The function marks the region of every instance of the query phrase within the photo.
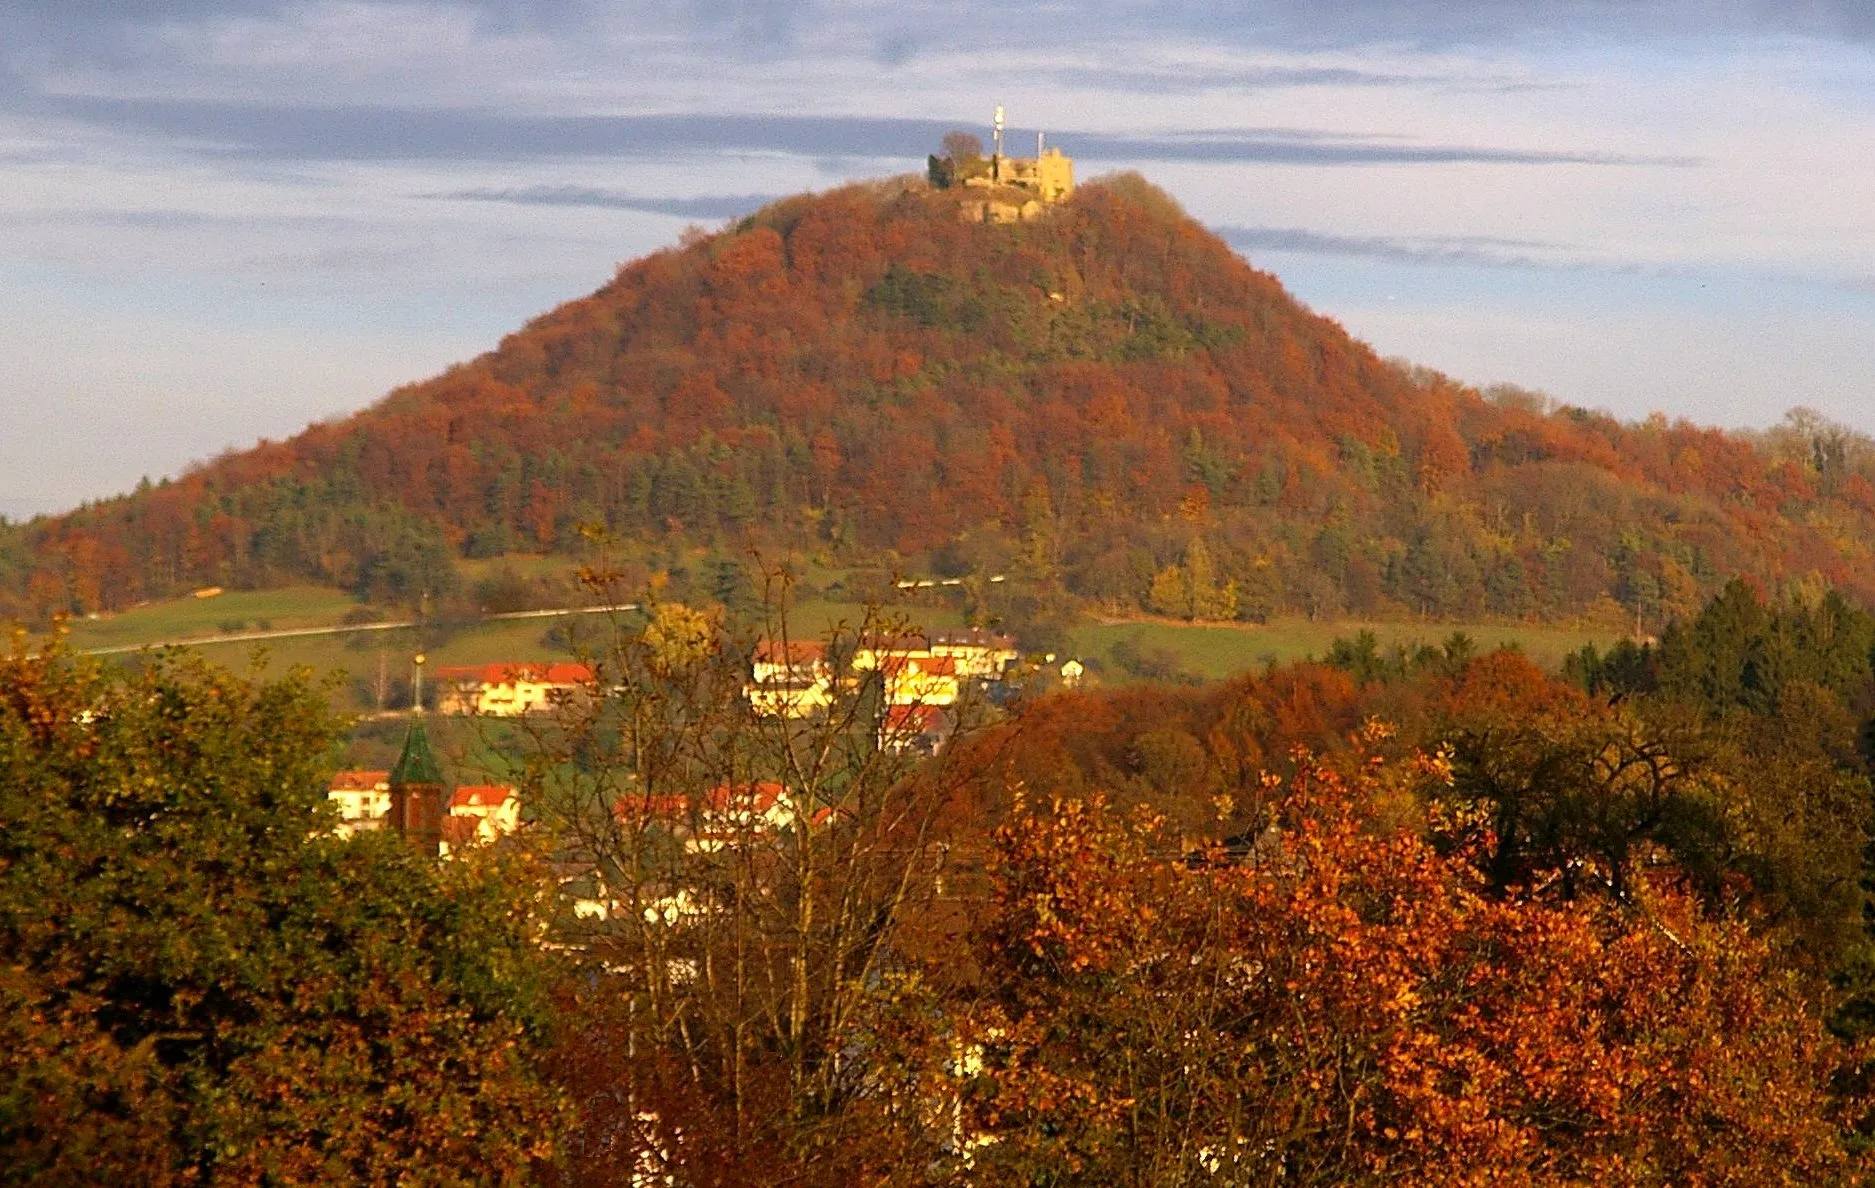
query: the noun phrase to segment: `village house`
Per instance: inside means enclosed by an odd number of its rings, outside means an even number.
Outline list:
[[[853,654],[852,667],[857,671],[872,671],[889,667],[907,659],[930,659],[933,655],[928,637],[921,633],[909,633],[902,635],[869,635],[859,640]]]
[[[940,706],[927,704],[891,705],[880,719],[877,742],[881,750],[891,754],[934,754],[954,732],[955,724],[952,715]]]
[[[1020,657],[1012,639],[978,628],[868,638],[861,641],[852,661],[855,669],[870,670],[898,661],[951,660],[955,675],[982,680],[1000,680],[1008,666]]]
[[[757,644],[752,660],[751,681],[744,687],[744,693],[755,712],[764,716],[792,718],[804,718],[825,711],[832,703],[832,676],[823,645],[816,641],[789,641],[763,640]]]
[[[778,781],[755,781],[735,785],[721,784],[700,795],[663,795],[644,798],[621,798],[613,811],[627,824],[657,823],[681,838],[690,853],[714,852],[745,838],[774,834],[793,827],[800,818],[795,800]]]
[[[563,897],[570,901],[574,918],[582,921],[605,922],[617,911],[618,905],[595,864],[563,860],[550,863],[557,885]]]
[[[887,656],[880,657],[878,667],[882,677],[884,699],[889,706],[900,707],[919,705],[950,706],[959,700],[962,690],[955,659],[951,657],[923,656]]]
[[[595,677],[587,665],[568,662],[543,663],[499,663],[471,666],[439,666],[434,673],[441,687],[437,704],[438,712],[446,714],[470,714],[498,717],[511,717],[556,709],[591,691]]]
[[[935,657],[955,660],[958,675],[981,680],[1001,680],[1010,665],[1021,658],[1011,638],[977,628],[940,631],[930,636],[929,651]]]
[[[757,643],[752,658],[752,676],[755,681],[760,682],[788,677],[803,677],[826,676],[829,671],[824,644],[816,640],[791,640],[785,641],[765,639]]]
[[[920,704],[950,706],[960,699],[965,681],[1000,682],[1008,666],[1020,657],[1011,639],[980,629],[957,629],[928,634],[918,634],[863,640],[852,663],[856,670],[880,670],[884,676],[885,702],[898,706]]]
[[[390,810],[390,772],[386,770],[346,770],[335,773],[328,787],[328,800],[338,808],[340,821],[336,831],[342,836],[381,828]]]
[[[884,701],[891,706],[930,705],[951,706],[962,697],[966,681],[997,682],[1020,656],[1011,639],[980,629],[957,629],[930,634],[878,635],[859,639],[849,662],[852,674],[880,673]],[[816,641],[762,641],[757,644],[752,661],[751,679],[743,691],[757,714],[802,719],[824,711],[832,704],[837,681],[823,645]]]
[[[463,841],[490,842],[519,828],[520,820],[520,800],[515,788],[502,785],[462,785],[454,790],[449,805],[450,820],[469,823]],[[464,827],[458,826],[450,832],[461,832]]]

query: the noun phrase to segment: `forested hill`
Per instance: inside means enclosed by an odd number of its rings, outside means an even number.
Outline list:
[[[906,178],[781,201],[733,227],[628,264],[601,290],[541,317],[485,355],[343,420],[213,461],[177,480],[0,533],[0,614],[106,609],[208,583],[243,587],[312,579],[389,600],[447,586],[453,556],[577,548],[579,524],[604,522],[628,541],[802,549],[839,563],[954,573],[994,569],[1091,603],[1209,618],[1279,613],[1539,617],[1688,611],[1733,573],[1773,583],[1820,579],[1875,602],[1875,454],[1862,439],[1806,417],[1754,438],[1656,419],[1634,425],[1511,390],[1487,394],[1382,360],[1331,321],[1308,311],[1141,179],[1095,182],[1038,221],[1006,227],[961,221],[955,195]]]

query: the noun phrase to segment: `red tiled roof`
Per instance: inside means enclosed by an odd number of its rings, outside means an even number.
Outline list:
[[[525,681],[559,685],[592,684],[594,677],[589,665],[571,662],[498,662],[484,665],[449,665],[437,667],[434,671],[437,679],[446,681],[473,682],[497,686]]]
[[[754,658],[757,663],[782,664],[810,663],[822,659],[825,651],[824,643],[814,640],[791,640],[784,642],[779,640],[763,639],[756,644]]]
[[[922,674],[939,676],[956,674],[956,661],[954,657],[911,657],[889,654],[882,658],[879,667],[881,672],[893,677],[899,677],[912,670]]]
[[[459,807],[497,807],[503,804],[515,791],[512,787],[499,785],[464,785],[456,788],[449,803],[452,809]]]
[[[648,798],[622,798],[615,807],[615,812],[624,817],[646,816],[664,820],[677,820],[687,817],[694,807],[702,811],[719,813],[732,809],[745,809],[761,815],[772,809],[785,793],[784,785],[773,781],[761,781],[751,784],[719,785],[700,797],[677,795],[656,796]]]
[[[774,781],[761,781],[752,784],[732,785],[720,785],[710,790],[705,801],[710,809],[720,811],[729,807],[748,808],[759,813],[767,811],[775,805],[785,793],[783,785]]]
[[[388,786],[389,770],[360,770],[340,771],[335,773],[329,786],[331,791],[376,791]]]
[[[888,706],[882,725],[884,732],[896,734],[931,731],[941,726],[944,715],[940,706],[925,704]]]

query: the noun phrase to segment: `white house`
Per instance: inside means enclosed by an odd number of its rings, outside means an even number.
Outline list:
[[[337,832],[342,836],[381,828],[390,810],[389,770],[347,770],[338,772],[333,776],[328,789],[328,800],[337,806],[341,819]]]

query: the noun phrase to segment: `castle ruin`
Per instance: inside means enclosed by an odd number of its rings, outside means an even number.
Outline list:
[[[929,160],[930,181],[940,189],[960,187],[981,193],[965,193],[959,205],[960,216],[967,221],[1005,223],[1024,221],[1040,216],[1047,208],[1071,198],[1074,190],[1073,161],[1058,148],[1044,147],[1044,137],[1038,132],[1036,157],[1027,158],[1010,156],[1004,153],[1004,110],[999,104],[994,112],[994,147],[988,158],[965,156],[955,152],[945,157],[932,156]]]

